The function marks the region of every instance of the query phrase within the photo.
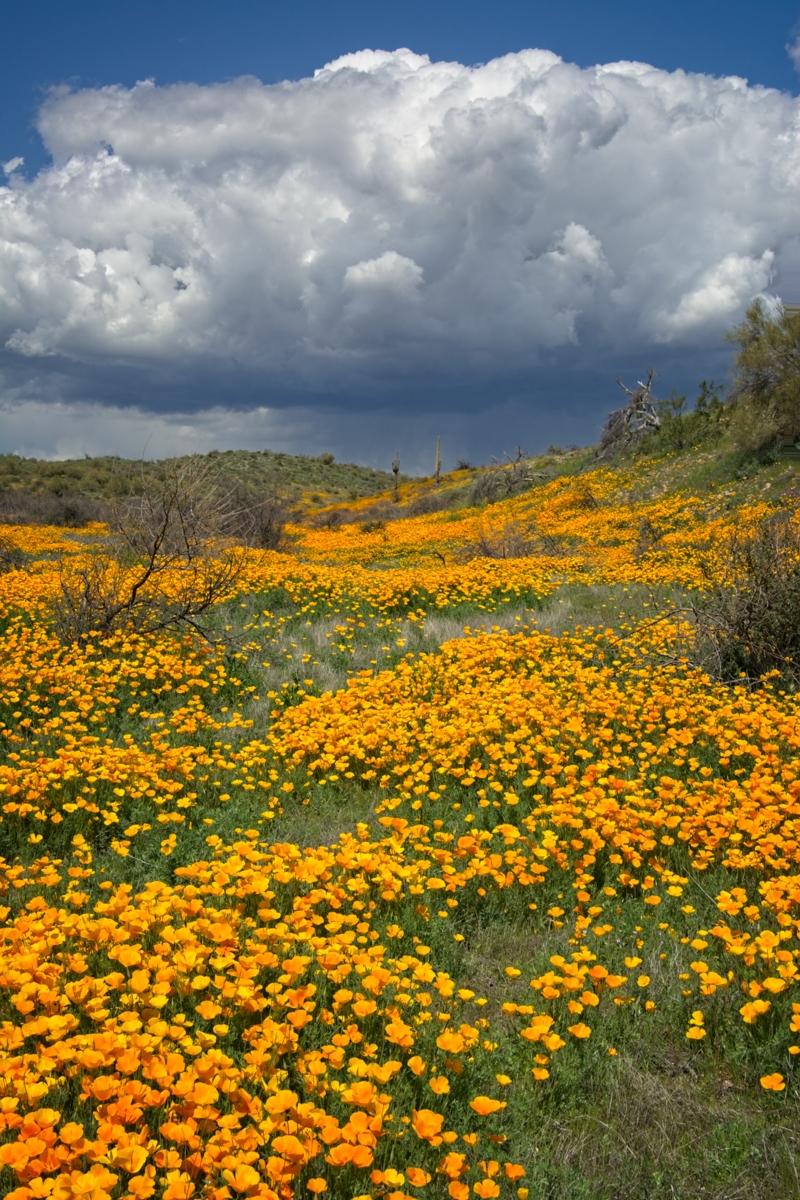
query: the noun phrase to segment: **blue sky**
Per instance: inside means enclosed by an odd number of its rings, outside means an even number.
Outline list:
[[[800,6],[795,0],[672,0],[668,2],[575,0],[520,3],[428,0],[391,3],[294,0],[276,3],[265,0],[128,0],[7,0],[3,6],[3,37],[0,52],[0,162],[22,154],[34,169],[47,159],[33,124],[44,90],[68,82],[77,87],[134,82],[152,77],[160,84],[188,81],[210,83],[250,73],[265,82],[303,78],[324,63],[357,49],[406,47],[432,58],[474,64],[529,47],[546,48],[581,66],[630,58],[664,68],[746,77],[750,82],[798,93],[798,76],[784,47],[796,38]]]
[[[724,377],[729,355],[719,338],[753,293],[784,295],[800,289],[800,238],[796,216],[797,108],[798,3],[506,3],[188,3],[28,2],[4,4],[0,78],[0,159],[7,167],[5,306],[0,315],[3,428],[0,449],[55,455],[101,451],[165,453],[189,444],[266,444],[381,462],[401,444],[406,462],[423,470],[427,445],[441,426],[453,456],[485,457],[524,442],[532,450],[549,440],[588,443],[615,397],[612,377],[657,365],[664,391],[693,389],[703,376]],[[591,70],[621,60],[650,64],[657,72]],[[383,59],[342,56],[403,47],[412,55]],[[519,52],[547,50],[578,70]],[[746,79],[749,86],[720,84],[727,75]],[[262,87],[295,80],[293,89]]]

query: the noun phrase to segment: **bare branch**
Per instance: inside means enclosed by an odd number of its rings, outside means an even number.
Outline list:
[[[652,384],[655,373],[654,368],[648,366],[646,382],[639,381],[636,390],[630,390],[618,376],[616,382],[629,398],[628,404],[608,414],[602,432],[596,456],[598,459],[607,458],[634,445],[647,433],[659,429],[661,422],[652,393]]]
[[[60,593],[54,606],[55,625],[63,641],[83,643],[106,636],[125,627],[140,633],[153,633],[175,625],[188,624],[207,639],[211,636],[196,619],[233,593],[244,566],[246,552],[230,539],[230,527],[236,514],[229,497],[218,494],[211,468],[195,455],[187,463],[173,465],[161,481],[142,474],[141,491],[114,506],[109,520],[110,534],[107,544],[79,560],[60,560]]]

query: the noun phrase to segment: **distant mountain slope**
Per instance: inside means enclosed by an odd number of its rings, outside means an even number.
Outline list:
[[[290,503],[302,507],[312,507],[355,500],[384,491],[395,482],[392,473],[354,464],[336,464],[332,455],[298,456],[270,451],[229,450],[224,452],[212,451],[202,457],[207,460],[211,475],[219,487],[266,493],[277,493]],[[138,491],[147,480],[162,477],[172,466],[186,459],[167,459],[151,462],[109,456],[60,461],[45,461],[0,454],[0,493],[5,499],[4,509],[21,507],[23,498],[17,494],[24,490],[31,509],[41,509],[43,516],[59,507],[53,500],[65,500],[89,513],[93,501],[98,511],[103,502]],[[409,476],[399,475],[400,482],[408,482]]]

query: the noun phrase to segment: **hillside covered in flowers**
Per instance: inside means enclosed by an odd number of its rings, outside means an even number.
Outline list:
[[[182,623],[144,631],[122,625],[69,640],[56,620],[59,597],[105,544],[106,528],[3,527],[9,567],[0,579],[0,1191],[14,1200],[288,1200],[310,1194],[362,1200],[797,1195],[800,1018],[800,698],[777,670],[761,680],[718,678],[692,648],[698,602],[727,579],[726,548],[777,517],[800,534],[796,498],[777,467],[753,480],[689,488],[668,462],[656,479],[648,463],[562,472],[485,507],[416,505],[434,486],[402,483],[406,516],[380,520],[373,497],[355,500],[344,519],[297,517],[285,551],[249,550],[202,630]],[[162,586],[180,589],[177,566]]]

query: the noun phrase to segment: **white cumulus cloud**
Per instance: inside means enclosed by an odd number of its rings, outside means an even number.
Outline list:
[[[422,269],[412,260],[392,250],[385,252],[378,258],[360,262],[347,268],[344,275],[344,285],[356,291],[377,294],[381,292],[392,294],[407,299],[415,299],[423,276]]]
[[[17,177],[0,191],[0,341],[15,360],[58,358],[79,363],[245,371],[304,396],[401,375],[454,379],[532,370],[544,355],[566,355],[713,344],[754,294],[774,285],[783,252],[796,243],[800,129],[796,99],[737,79],[673,73],[626,61],[582,70],[545,51],[527,50],[472,68],[410,53],[364,50],[330,63],[309,79],[269,86],[251,77],[213,86],[140,84],[53,93],[39,114],[39,128],[54,162],[29,183]]]
[[[760,258],[730,253],[702,274],[693,290],[684,293],[674,311],[663,314],[661,340],[669,340],[675,335],[698,328],[722,315],[730,318],[741,306],[742,298],[761,292],[769,281],[775,253],[767,249]]]

